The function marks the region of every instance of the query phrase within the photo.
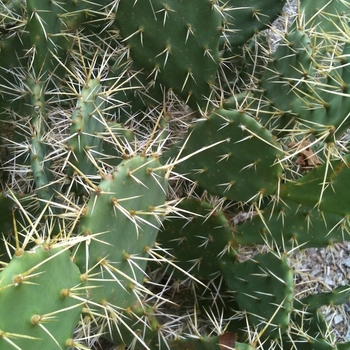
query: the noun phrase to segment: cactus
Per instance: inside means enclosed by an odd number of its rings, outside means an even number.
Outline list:
[[[11,0],[0,2],[0,78],[1,172],[0,309],[0,347],[6,349],[91,349],[101,336],[119,348],[148,349],[271,349],[275,348],[346,349],[350,344],[338,342],[329,333],[329,326],[319,309],[322,305],[343,304],[349,300],[349,286],[336,287],[332,292],[298,298],[294,291],[294,273],[289,264],[289,251],[311,247],[324,247],[348,239],[349,201],[347,197],[349,156],[348,35],[349,4],[344,1],[298,1],[298,17],[282,37],[275,52],[270,52],[266,29],[281,12],[285,1],[228,0],[136,1],[122,0],[93,2],[64,0],[60,1]],[[268,251],[241,262],[240,249],[264,243]],[[244,223],[235,220],[242,210],[245,214]]]
[[[154,244],[161,221],[162,211],[164,210],[166,187],[165,171],[160,169],[160,164],[156,159],[137,156],[123,162],[102,180],[87,204],[80,222],[79,231],[90,239],[81,245],[74,255],[76,264],[86,275],[86,285],[88,296],[92,303],[91,308],[103,318],[105,313],[109,315],[105,321],[107,323],[121,323],[120,327],[116,328],[110,336],[114,342],[123,344],[126,340],[126,335],[120,335],[124,322],[123,317],[128,318],[128,310],[138,303],[139,295],[142,291],[143,281],[146,277],[146,268],[148,251]],[[99,311],[96,305],[101,305]]]
[[[291,322],[294,326],[296,330],[295,334],[289,339],[284,339],[288,343],[297,343],[299,348],[304,349],[308,349],[311,347],[315,349],[329,349],[334,348],[334,344],[336,343],[334,335],[329,332],[329,328],[324,316],[320,310],[320,305],[338,305],[347,302],[349,299],[349,290],[348,286],[341,286],[328,293],[321,293],[308,296],[300,300],[298,306],[297,304],[291,318]],[[340,341],[337,345],[338,349],[349,346],[348,342],[340,343]],[[303,331],[306,327],[308,331],[306,335]],[[300,331],[298,335],[298,330]]]
[[[192,154],[188,162],[181,162],[173,170],[186,174],[190,178],[197,181],[198,185],[207,189],[210,193],[219,195],[232,200],[241,201],[257,200],[275,192],[279,184],[279,179],[282,173],[282,169],[278,162],[283,154],[270,132],[243,112],[237,111],[218,110],[203,120],[197,121],[189,131],[184,141],[177,146],[181,151],[181,157],[185,158]],[[170,151],[165,157],[172,157]],[[255,150],[255,152],[248,152],[248,150]],[[194,154],[200,150],[199,154]]]
[[[193,341],[193,340],[187,341],[189,340],[181,340],[175,341],[171,343],[171,349],[182,349],[187,346],[191,346],[192,349],[206,349],[204,350],[218,349],[218,345],[222,349],[233,349],[233,348],[241,350],[245,349],[246,350],[250,350],[254,349],[251,346],[237,342],[236,341],[236,333],[228,332],[216,337],[202,337]]]
[[[96,173],[96,157],[94,154],[100,155],[102,151],[102,138],[99,137],[99,133],[101,133],[105,130],[105,126],[103,120],[101,120],[101,114],[105,108],[103,98],[101,98],[101,87],[98,79],[92,79],[85,84],[80,96],[75,110],[72,116],[72,122],[71,133],[68,145],[70,153],[70,159],[71,167],[68,174],[72,176],[75,170],[76,170],[88,177],[93,177]],[[79,192],[83,192],[83,190],[77,191]]]
[[[186,278],[183,271],[190,272],[192,276],[201,279],[217,273],[220,268],[219,259],[221,263],[231,261],[235,259],[235,250],[238,250],[238,246],[234,240],[231,228],[227,221],[223,212],[215,209],[208,203],[202,200],[186,199],[177,207],[185,212],[193,213],[193,217],[189,218],[180,218],[164,223],[164,231],[159,234],[157,240],[158,244],[165,245],[175,253],[176,265],[181,268],[173,270],[172,277],[182,279]],[[192,249],[197,246],[199,249]]]
[[[76,265],[72,262],[68,250],[52,246],[45,243],[29,251],[17,251],[10,262],[0,274],[0,296],[2,307],[0,323],[0,344],[2,349],[24,349],[31,345],[37,349],[50,349],[65,348],[72,337],[72,333],[82,311],[82,303],[79,299],[80,272]]]
[[[256,216],[250,220],[235,228],[235,238],[239,244],[263,244],[276,245],[281,248],[286,247],[291,248],[299,246],[303,248],[331,246],[336,243],[344,241],[349,224],[345,217],[324,211],[320,211],[313,207],[304,205],[300,205],[288,200],[284,200],[283,203],[272,203],[264,208],[260,215]]]
[[[230,290],[234,294],[240,308],[246,312],[251,325],[256,328],[261,332],[261,337],[265,338],[267,333],[269,337],[277,338],[286,332],[290,320],[290,316],[293,307],[294,289],[294,275],[288,264],[286,256],[278,257],[271,253],[261,255],[257,255],[252,259],[235,265],[231,264],[223,264],[223,274]]]
[[[344,217],[349,216],[348,206],[349,200],[346,194],[345,190],[349,175],[349,156],[345,156],[338,160],[334,160],[326,163],[314,169],[301,178],[293,182],[286,184],[281,190],[281,194],[282,198],[287,198],[299,203],[304,203],[310,206],[315,206],[323,211],[340,215]],[[307,185],[307,191],[305,191],[305,185]]]
[[[153,80],[158,81],[168,89],[172,89],[194,108],[205,108],[210,97],[219,63],[219,48],[220,30],[222,19],[220,13],[210,1],[201,1],[181,2],[171,1],[164,4],[160,1],[130,3],[130,1],[120,1],[116,21],[117,27],[120,28],[121,34],[129,48],[132,59],[147,71],[148,76]]]

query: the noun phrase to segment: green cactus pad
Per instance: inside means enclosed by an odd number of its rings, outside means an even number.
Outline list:
[[[30,40],[28,32],[20,36],[15,35],[8,37],[0,36],[0,60],[1,64],[0,69],[0,115],[1,120],[9,120],[13,116],[7,110],[13,110],[18,112],[20,111],[23,116],[24,110],[28,106],[24,104],[28,102],[25,93],[17,97],[18,93],[14,93],[14,88],[21,85],[21,76],[15,68],[28,65],[28,57],[23,57],[22,53],[30,46]]]
[[[341,342],[337,343],[337,350],[346,350],[350,348],[350,341],[346,341],[348,342]]]
[[[6,236],[12,232],[13,228],[13,222],[12,211],[14,211],[16,206],[15,202],[5,193],[4,192],[0,192],[0,211],[2,215],[0,225],[0,235],[2,235]],[[19,199],[22,196],[18,195]]]
[[[17,201],[21,202],[21,204],[25,209],[23,210],[29,210],[28,206],[29,207],[33,205],[37,200],[29,195],[21,194],[16,194],[16,201],[12,199],[9,195],[3,192],[0,192],[0,211],[1,215],[0,226],[0,265],[7,263],[10,259],[9,254],[12,255],[16,246],[16,238],[14,232],[14,219],[17,227],[21,227],[25,226],[25,221],[20,210],[18,210],[18,206],[16,202]],[[19,244],[20,246],[23,239],[21,236],[18,236]]]
[[[105,131],[98,136],[102,139],[102,151],[99,157],[99,161],[107,163],[110,166],[119,166],[121,159],[121,150],[127,149],[128,145],[132,144],[134,140],[134,135],[131,129],[126,129],[122,124],[112,122],[108,122],[105,127]]]
[[[219,62],[219,40],[221,33],[222,18],[220,12],[212,5],[212,1],[206,0],[197,0],[185,1],[169,0],[165,3],[159,0],[133,2],[128,0],[121,0],[118,5],[116,22],[121,34],[129,48],[132,59],[139,65],[144,68],[152,80],[160,81],[167,89],[172,89],[184,99],[193,109],[206,108],[207,100],[211,94],[211,85],[214,84]]]
[[[248,319],[251,327],[257,328],[263,338],[277,338],[287,330],[291,314],[294,295],[294,275],[287,262],[287,257],[283,255],[279,257],[270,252],[266,254],[259,254],[251,259],[240,263],[226,263],[222,265],[222,270],[225,281],[228,287],[233,294],[241,310],[247,312]]]
[[[297,203],[301,203],[313,207],[317,207],[319,210],[347,217],[350,213],[350,198],[348,194],[348,190],[350,185],[350,155],[345,155],[342,160],[336,160],[327,162],[310,171],[298,180],[289,182],[281,186],[281,198],[291,200]]]
[[[136,304],[129,308],[125,314],[127,316],[124,320],[129,328],[129,330],[122,330],[123,334],[117,339],[113,339],[113,343],[117,350],[127,348],[129,344],[133,344],[133,349],[138,350],[143,350],[169,349],[169,341],[164,337],[163,326],[157,316],[157,309],[150,307],[145,303],[143,304]],[[130,331],[130,329],[137,332],[140,337],[144,340],[144,343],[141,342],[137,343],[135,342],[137,338]]]
[[[338,35],[341,33],[342,29],[348,27],[348,20],[349,6],[348,2],[340,0],[331,1],[327,0],[318,0],[316,4],[313,0],[304,0],[300,2],[300,12],[302,13],[303,19],[302,25],[312,31],[322,23],[322,31],[316,31],[314,34],[315,44],[318,45],[319,53],[326,53],[328,49],[332,47],[333,43],[329,39],[330,35]]]
[[[337,242],[342,242],[348,238],[349,223],[343,216],[320,211],[313,207],[298,204],[289,200],[285,200],[277,204],[271,204],[262,210],[260,215],[256,215],[250,220],[240,225],[235,228],[235,239],[240,244],[267,244],[271,246],[284,247],[294,247],[299,246],[303,249],[310,247],[322,247],[332,245]]]
[[[63,11],[58,14],[58,16],[62,23],[62,32],[73,32],[78,28],[86,31],[86,28],[98,31],[104,28],[106,16],[105,9],[112,3],[108,0],[101,0],[97,2],[91,2],[71,0],[64,0],[64,4]],[[56,13],[59,12],[55,8]],[[65,37],[66,41],[68,39]]]
[[[327,350],[338,349],[334,347],[335,339],[334,335],[329,330],[329,326],[325,319],[325,317],[319,309],[311,311],[307,308],[302,308],[299,304],[292,314],[291,321],[291,330],[288,335],[283,338],[286,345],[290,347],[293,343],[298,345],[298,350]]]
[[[91,308],[102,316],[109,314],[111,319],[105,322],[111,327],[109,336],[117,342],[122,340],[120,331],[123,327],[122,319],[128,318],[127,309],[132,308],[137,302],[142,292],[149,247],[153,247],[162,219],[162,211],[156,207],[164,207],[167,183],[164,169],[156,170],[161,165],[157,159],[137,156],[124,161],[101,181],[98,188],[93,194],[86,207],[80,223],[80,232],[90,238],[86,243],[82,243],[75,255],[75,260],[81,271],[87,274],[87,279],[86,283],[91,301]]]
[[[238,248],[235,244],[233,238],[232,230],[229,225],[226,218],[222,212],[213,208],[209,203],[203,201],[190,199],[184,199],[177,208],[184,211],[185,219],[174,219],[164,222],[164,228],[158,236],[157,241],[165,249],[171,248],[170,252],[175,258],[175,263],[183,270],[198,278],[209,280],[211,275],[219,271],[219,262],[226,261],[233,261],[235,256],[235,249]],[[175,269],[172,275],[175,278],[184,279],[187,277],[181,270]]]
[[[61,71],[62,70],[56,59],[63,60],[72,42],[72,37],[67,35],[66,36],[62,35],[63,24],[59,16],[65,12],[64,8],[59,3],[48,1],[26,0],[26,8],[28,12],[28,18],[26,30],[30,33],[31,42],[34,53],[34,65],[33,65],[36,77],[43,79],[49,72],[53,72],[58,66]]]
[[[344,286],[340,286],[334,289],[330,292],[325,292],[317,294],[313,294],[306,297],[300,300],[301,303],[307,306],[307,310],[310,312],[313,312],[319,309],[321,305],[331,306],[340,305],[350,302],[350,289],[348,284]]]
[[[298,115],[293,111],[293,106],[299,99],[303,99],[307,93],[310,93],[310,87],[307,82],[312,83],[316,70],[315,65],[312,59],[312,52],[311,41],[308,35],[302,30],[297,29],[286,34],[286,42],[279,45],[276,51],[271,54],[271,58],[262,76],[259,87],[255,92],[256,104],[252,104],[250,108],[257,108],[257,114],[260,119],[262,124],[268,126],[270,130],[274,130],[278,134],[282,133],[286,130],[290,130],[296,122]]]
[[[23,12],[25,11],[25,4],[23,0],[13,0],[11,1],[2,1],[0,5],[0,27],[6,34],[6,30],[7,30],[11,29],[14,23],[18,20],[22,19]]]
[[[163,103],[164,97],[164,91],[160,83],[150,80],[147,73],[135,62],[123,55],[121,60],[117,60],[110,69],[108,74],[107,83],[112,86],[115,84],[115,79],[117,79],[122,89],[118,90],[112,98],[119,102],[114,108],[109,108],[109,113],[114,113],[118,116],[118,120],[122,123],[129,121],[131,117],[136,119],[144,117],[144,114],[139,112],[144,112],[148,106],[153,107]],[[120,108],[120,104],[124,103],[126,104]]]
[[[179,338],[179,340],[171,341],[169,345],[172,350],[182,350],[186,349],[197,350],[223,350],[227,349],[248,350],[254,350],[255,348],[248,344],[236,342],[237,338],[237,334],[230,332],[226,332],[222,334],[217,336],[207,336],[197,337],[195,336],[184,339]]]
[[[69,171],[70,176],[76,171],[75,166],[77,168],[86,176],[96,175],[97,171],[98,171],[95,162],[95,158],[102,153],[102,137],[99,135],[105,131],[105,123],[102,115],[105,104],[102,94],[102,89],[99,79],[90,79],[83,88],[78,99],[77,105],[72,116],[71,136],[69,140],[68,145],[70,152],[70,161],[73,166]]]
[[[48,247],[38,246],[33,250],[24,252],[22,256],[15,256],[0,274],[0,298],[1,302],[0,325],[0,349],[5,350],[24,349],[48,350],[67,349],[66,342],[73,336],[73,332],[82,311],[82,302],[73,296],[79,294],[73,290],[80,285],[80,271],[71,260],[69,251],[58,248],[51,249]]]
[[[266,29],[281,13],[286,0],[275,0],[271,1],[259,0],[230,0],[225,2],[224,12],[223,10],[224,18],[224,32],[223,39],[225,40],[225,44],[237,50],[238,47],[242,47],[249,39],[259,32]]]
[[[270,132],[252,118],[245,114],[234,110],[230,111],[219,109],[208,117],[197,122],[190,129],[188,134],[182,142],[164,155],[165,160],[170,157],[175,158],[176,153],[180,152],[179,159],[189,157],[189,159],[176,165],[174,170],[187,176],[209,192],[215,194],[238,201],[256,200],[268,195],[272,194],[276,191],[283,168],[277,163],[283,154],[278,144]]]
[[[334,137],[340,137],[349,127],[350,122],[348,112],[350,109],[350,100],[349,98],[350,88],[348,83],[350,78],[350,70],[349,68],[350,60],[349,56],[350,52],[350,43],[345,43],[342,52],[337,55],[333,60],[332,65],[332,70],[328,72],[328,64],[323,68],[324,72],[320,78],[316,73],[314,82],[310,84],[308,95],[296,100],[293,107],[293,111],[300,122],[310,129],[311,133],[318,137],[322,137],[326,142],[334,142]],[[343,33],[339,33],[340,40]]]
[[[303,133],[316,135],[326,141],[334,141],[334,136],[340,136],[349,126],[348,111],[350,107],[349,100],[349,43],[342,45],[339,51],[334,49],[329,33],[322,36],[313,26],[318,26],[318,18],[323,17],[322,28],[333,28],[332,34],[333,40],[344,41],[342,29],[345,16],[334,14],[343,12],[348,6],[337,1],[328,2],[332,8],[328,10],[317,2],[317,9],[306,1],[302,3],[307,10],[310,21],[306,22],[304,11],[302,8],[300,18],[286,35],[283,42],[272,55],[261,79],[259,89],[255,91],[256,103],[248,107],[257,111],[262,123],[282,136],[286,132],[299,134]],[[328,60],[323,60],[327,52],[333,52],[333,57]],[[305,20],[305,27],[299,24]],[[322,6],[322,11],[316,13]]]
[[[49,145],[45,138],[47,129],[46,123],[48,118],[45,103],[44,85],[43,83],[32,78],[28,78],[27,81],[31,105],[31,109],[27,108],[31,113],[31,126],[33,133],[31,140],[30,159],[38,197],[46,201],[50,201],[54,194],[53,187],[49,186],[51,181],[53,181],[53,176],[50,170],[51,161],[46,158],[49,152]],[[44,209],[47,203],[41,203],[42,208]]]
[[[58,61],[67,67],[70,63],[66,59],[69,50],[73,44],[74,38],[69,32],[73,33],[82,23],[87,22],[93,18],[96,22],[98,18],[103,23],[105,6],[109,3],[107,0],[102,0],[96,3],[81,1],[71,1],[71,0],[60,2],[50,1],[26,0],[26,9],[28,13],[28,17],[26,29],[29,33],[31,40],[31,45],[34,52],[34,70],[37,78],[43,78],[54,72],[59,75],[65,74],[65,68],[60,65]],[[97,30],[96,24],[94,29]]]

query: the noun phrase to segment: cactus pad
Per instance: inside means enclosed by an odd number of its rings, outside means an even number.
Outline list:
[[[71,260],[69,251],[58,248],[50,249],[49,247],[37,246],[35,250],[27,251],[20,256],[14,256],[12,260],[0,274],[0,298],[1,302],[0,325],[0,346],[1,350],[28,349],[46,350],[67,349],[66,343],[72,336],[82,310],[82,302],[74,298],[74,289],[80,285],[80,271]]]
[[[277,338],[286,331],[288,326],[292,309],[294,294],[294,275],[287,262],[287,257],[283,255],[279,257],[270,252],[266,254],[259,254],[251,259],[240,263],[229,263],[222,266],[224,277],[227,285],[234,296],[241,310],[246,312],[251,325],[257,328],[263,337]]]
[[[196,122],[189,131],[188,136],[178,147],[181,151],[181,157],[191,157],[185,162],[181,162],[175,167],[175,171],[185,174],[211,193],[238,201],[248,201],[272,194],[277,188],[282,171],[282,167],[277,163],[283,154],[271,133],[252,118],[242,112],[231,110],[220,109],[206,118]],[[172,154],[165,154],[165,156],[172,156]]]
[[[299,246],[303,249],[310,247],[322,247],[346,240],[348,237],[349,224],[347,219],[340,215],[324,212],[306,205],[301,205],[285,199],[284,201],[277,204],[271,204],[262,210],[260,215],[256,215],[250,220],[240,225],[235,228],[235,239],[240,244],[268,244],[269,246],[288,247],[294,247]]]
[[[159,0],[133,2],[128,0],[120,0],[118,8],[116,21],[125,42],[130,49],[130,53],[133,60],[146,70],[151,80],[159,81],[168,89],[172,89],[190,104],[192,108],[197,109],[197,105],[204,108],[211,93],[211,85],[214,84],[219,62],[219,45],[220,31],[222,19],[220,14],[209,0],[199,0],[185,1],[169,0],[165,3]]]
[[[157,159],[138,156],[124,161],[102,180],[86,206],[85,211],[80,223],[80,231],[91,239],[85,243],[81,244],[75,255],[75,260],[82,272],[86,273],[89,297],[92,303],[91,308],[96,309],[99,305],[101,317],[108,313],[110,319],[106,320],[110,327],[111,337],[117,342],[123,342],[120,331],[126,321],[121,322],[124,318],[128,318],[128,309],[138,302],[140,295],[137,293],[145,292],[143,285],[148,255],[148,249],[154,245],[162,218],[162,211],[165,201],[167,182],[164,169],[155,169],[161,166]]]
[[[234,243],[232,231],[224,215],[221,211],[215,210],[208,202],[190,199],[181,202],[178,208],[184,211],[185,219],[176,219],[164,222],[164,229],[158,236],[157,242],[161,244],[163,248],[172,248],[170,252],[175,258],[176,264],[183,270],[198,278],[208,279],[210,275],[219,271],[219,263],[225,260],[233,261],[235,256],[235,249],[238,248]],[[187,278],[181,270],[175,269],[173,274],[174,278]]]

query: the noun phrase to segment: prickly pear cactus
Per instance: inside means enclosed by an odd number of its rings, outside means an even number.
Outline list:
[[[178,269],[174,269],[172,276],[176,278],[183,279],[187,278],[185,272],[200,279],[217,272],[220,268],[219,261],[231,262],[235,259],[235,255],[238,248],[230,227],[223,212],[215,209],[208,203],[203,200],[184,199],[177,208],[193,214],[189,222],[187,218],[178,218],[171,221],[164,222],[164,231],[159,234],[157,238],[158,243],[172,249],[172,252],[176,252],[177,264]],[[193,247],[200,247],[200,249],[193,249]]]
[[[149,2],[139,1],[135,3],[126,0],[119,2],[116,22],[124,41],[128,45],[132,59],[147,71],[150,83],[160,83],[168,89],[172,89],[194,108],[205,108],[211,95],[219,62],[219,43],[222,18],[218,10],[211,1],[206,0],[182,1],[169,1],[165,4],[157,0]]]
[[[128,314],[139,302],[139,295],[144,289],[143,282],[146,277],[146,268],[149,251],[155,242],[164,211],[165,199],[167,184],[165,173],[158,160],[151,157],[136,156],[123,162],[102,180],[84,210],[79,229],[87,239],[78,249],[74,255],[75,261],[85,276],[85,284],[88,294],[87,298],[91,301],[91,309],[102,317],[107,313],[109,317],[104,321],[109,325],[110,337],[118,344],[125,344],[128,337],[120,334],[122,328],[126,332],[132,326],[127,324]],[[135,337],[131,331],[130,336]]]
[[[65,349],[69,348],[74,329],[79,319],[83,306],[79,296],[79,287],[81,283],[79,269],[72,261],[68,249],[54,248],[45,243],[32,250],[26,251],[18,251],[11,261],[0,274],[0,296],[2,312],[0,318],[0,345],[2,350],[23,349],[30,347],[38,349]]]
[[[196,122],[180,145],[176,146],[181,150],[180,156],[185,158],[191,156],[187,162],[181,162],[175,167],[175,171],[188,174],[188,176],[210,192],[232,200],[243,201],[256,200],[275,192],[279,184],[279,179],[283,170],[278,160],[283,157],[282,151],[269,131],[251,117],[240,111],[230,111],[219,109],[212,114]],[[168,156],[172,154],[164,154]]]
[[[328,247],[348,239],[350,205],[347,193],[349,179],[349,2],[337,0],[298,0],[295,21],[281,33],[277,49],[271,50],[269,33],[265,31],[283,11],[284,0],[180,0],[147,0],[59,1],[12,0],[0,2],[0,306],[0,349],[95,349],[102,336],[117,348],[162,350],[167,349],[347,349],[350,343],[335,338],[320,307],[346,303],[349,299],[348,284],[328,292],[300,297],[295,288],[297,272],[292,269],[290,259],[293,252],[311,247]],[[241,258],[247,250],[253,251],[249,257]],[[258,245],[262,245],[260,254],[254,255]]]
[[[272,253],[257,255],[253,259],[237,264],[227,264],[223,265],[223,274],[232,293],[234,294],[240,309],[246,312],[251,325],[261,333],[261,338],[277,338],[286,331],[290,322],[290,316],[293,309],[294,287],[294,275],[288,264],[286,256],[277,257]]]

